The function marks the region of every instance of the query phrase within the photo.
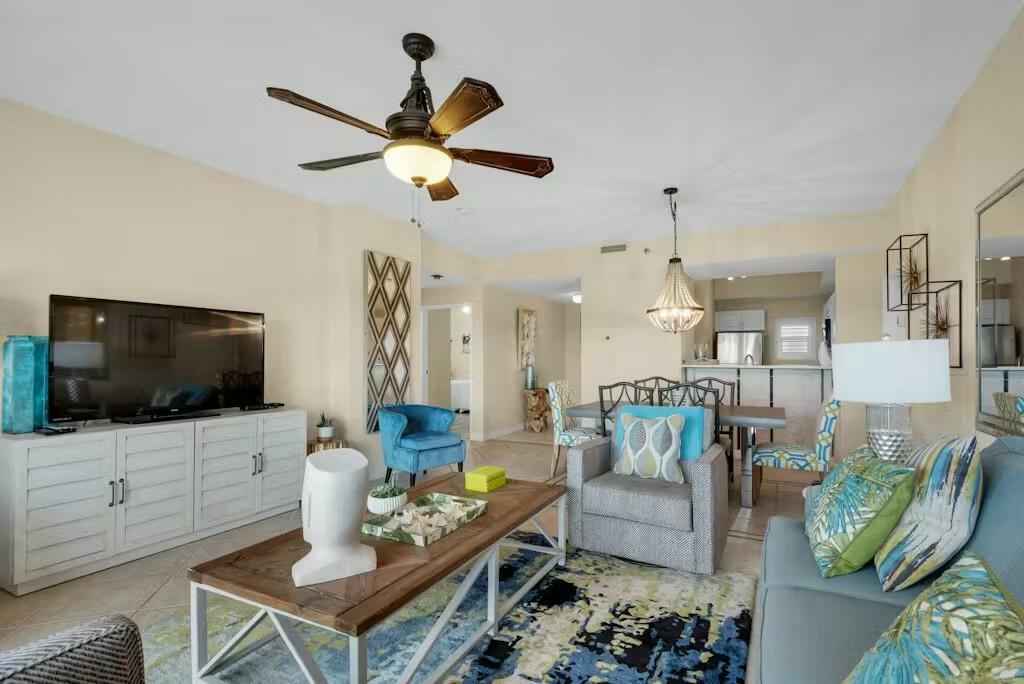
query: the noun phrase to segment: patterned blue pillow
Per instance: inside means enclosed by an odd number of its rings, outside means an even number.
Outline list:
[[[968,552],[905,608],[845,680],[846,684],[875,684],[883,682],[1021,682],[1024,675],[1024,612],[983,560],[975,554]]]
[[[684,423],[684,418],[680,413],[660,418],[643,418],[626,413],[621,416],[620,422],[624,432],[624,440],[618,452],[613,468],[613,472],[650,479],[655,478],[675,483],[684,483],[684,475],[679,461],[680,453],[680,437]]]
[[[907,588],[940,568],[960,550],[972,535],[980,508],[982,495],[982,475],[981,454],[976,449],[976,440],[974,436],[966,438],[944,437],[922,444],[911,456],[907,464],[914,466],[916,483],[913,496],[898,523],[874,557],[878,577],[885,592]]]

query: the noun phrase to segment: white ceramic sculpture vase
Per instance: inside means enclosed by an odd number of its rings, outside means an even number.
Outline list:
[[[312,547],[309,553],[293,565],[292,575],[295,585],[300,587],[339,579],[374,570],[376,566],[375,548],[359,543],[365,503],[369,488],[368,461],[359,451],[347,448],[317,451],[308,457],[304,474],[302,500],[303,537]]]

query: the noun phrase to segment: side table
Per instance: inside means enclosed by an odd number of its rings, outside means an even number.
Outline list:
[[[532,389],[523,389],[526,403],[526,414],[525,429],[534,432],[543,432],[550,423],[550,409],[548,401],[547,390],[542,388],[536,388]]]
[[[322,440],[318,439],[307,443],[307,455],[330,449],[343,448],[345,447],[344,441],[338,438],[334,438],[327,440]]]

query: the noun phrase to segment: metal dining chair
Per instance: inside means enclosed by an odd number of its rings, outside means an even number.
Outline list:
[[[647,387],[634,383],[624,381],[608,385],[599,386],[599,401],[602,436],[608,436],[607,428],[609,419],[614,423],[614,412],[619,405],[638,405],[643,404],[654,405],[655,392],[652,387]]]
[[[635,380],[634,384],[647,388],[651,388],[654,392],[655,400],[659,396],[660,390],[666,387],[679,384],[682,381],[659,376],[652,376],[647,378]]]
[[[719,419],[716,423],[716,432],[717,440],[723,447],[726,453],[726,458],[729,472],[730,482],[733,478],[734,472],[734,458],[733,445],[736,443],[734,439],[733,428],[729,427],[723,427],[720,422],[721,406],[728,406],[732,407],[736,405],[736,382],[724,380],[714,377],[704,377],[693,380],[692,383],[714,389],[718,392],[718,403],[716,415]]]

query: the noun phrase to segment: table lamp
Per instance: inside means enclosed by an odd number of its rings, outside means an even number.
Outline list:
[[[866,403],[866,424],[868,445],[879,457],[889,460],[905,460],[910,454],[912,446],[911,404],[950,402],[950,381],[948,341],[936,339],[835,344],[833,348],[833,396],[837,400]]]

